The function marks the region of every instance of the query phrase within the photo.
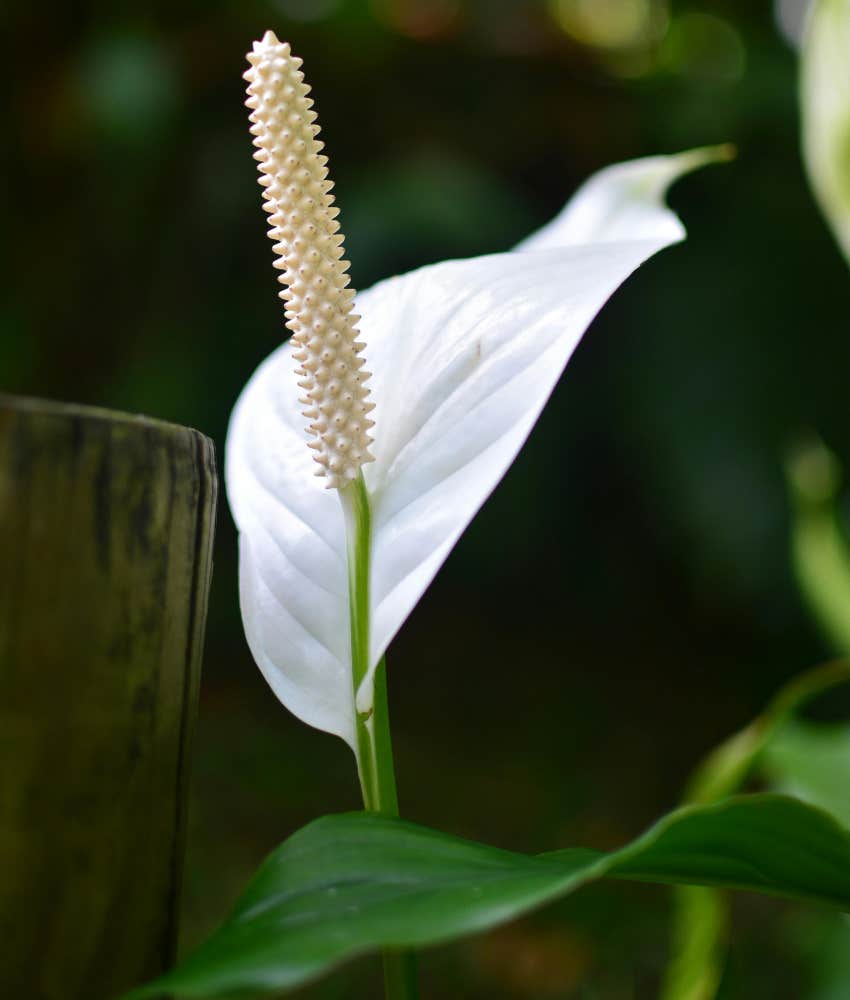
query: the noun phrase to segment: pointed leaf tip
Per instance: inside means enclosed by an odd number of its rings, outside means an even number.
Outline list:
[[[669,188],[686,174],[707,165],[730,161],[736,151],[730,143],[716,146],[703,147],[674,154],[653,156],[612,165],[599,171],[584,182],[562,211],[548,224],[521,242],[516,249],[523,251],[549,249],[554,247],[599,242],[609,244],[614,242],[639,240],[652,241],[657,244],[653,251],[684,239],[685,231],[681,221],[666,205],[665,200]]]
[[[707,165],[727,163],[736,159],[738,152],[735,143],[724,143],[711,146],[701,147],[679,154],[685,162],[689,161],[688,170],[693,170]]]

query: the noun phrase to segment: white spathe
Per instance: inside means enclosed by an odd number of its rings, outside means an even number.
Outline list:
[[[472,518],[507,470],[526,439],[584,331],[613,291],[648,257],[685,236],[680,220],[662,203],[667,188],[680,174],[724,155],[723,149],[636,160],[603,170],[584,184],[557,218],[509,253],[439,263],[379,283],[356,298],[375,408],[375,462],[363,468],[372,503],[371,644],[372,670]],[[237,401],[228,433],[225,464],[228,498],[240,535],[240,595],[245,630],[252,653],[275,694],[298,718],[355,746],[354,703],[349,655],[349,620],[345,530],[339,497],[324,489],[307,446],[291,347],[284,343],[260,366]],[[372,674],[357,693],[361,712],[372,703]]]

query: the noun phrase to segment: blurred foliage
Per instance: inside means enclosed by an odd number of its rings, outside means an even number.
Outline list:
[[[782,681],[827,652],[793,586],[781,456],[803,428],[817,427],[843,462],[850,456],[850,424],[846,416],[850,282],[805,183],[798,147],[796,61],[766,0],[552,0],[153,0],[105,4],[84,0],[74,5],[10,4],[0,10],[6,68],[0,374],[2,389],[137,410],[200,427],[222,445],[231,404],[253,368],[278,342],[283,329],[242,104],[243,52],[269,26],[305,59],[329,153],[357,286],[430,260],[502,249],[551,216],[586,174],[612,161],[729,140],[740,148],[737,164],[686,180],[670,199],[689,227],[690,240],[646,265],[617,296],[590,331],[519,460],[465,537],[390,652],[390,692],[403,812],[424,823],[520,850],[622,843],[676,801],[684,777],[708,748],[747,721]],[[310,817],[358,805],[350,755],[342,745],[304,728],[273,701],[245,647],[238,615],[235,534],[225,508],[220,519],[196,762],[194,820],[187,877],[187,946],[217,922],[265,852]],[[564,997],[605,1000],[654,997],[665,958],[666,893],[603,885],[492,936],[424,956],[424,995],[478,998]],[[800,929],[811,917],[800,907],[741,898],[722,997],[807,998],[817,949]],[[378,980],[372,964],[361,962],[304,997],[371,996]]]
[[[801,72],[801,105],[804,160],[813,191],[845,257],[850,265],[850,59],[850,2],[846,0],[814,0],[807,23],[802,51]]]
[[[846,825],[850,816],[850,727],[847,722],[827,726],[802,720],[797,714],[812,702],[850,683],[850,660],[844,658],[806,672],[788,682],[752,722],[711,751],[687,783],[684,802],[696,805],[711,804],[740,791],[755,778],[769,783],[769,787],[798,797],[827,811]],[[728,893],[697,887],[680,887],[673,890],[673,929],[670,961],[667,967],[662,995],[665,1000],[715,1000],[722,982],[730,936],[735,932],[730,922]],[[843,914],[821,913],[824,926],[830,931],[846,919]]]
[[[787,471],[794,513],[791,538],[793,563],[800,591],[813,617],[833,649],[838,652],[850,653],[850,545],[842,528],[840,504],[841,467],[835,455],[817,440],[807,440],[795,449],[787,463]]]
[[[762,777],[772,787],[824,808],[846,825],[850,820],[850,726],[847,722],[826,724],[795,718],[793,712],[824,690],[850,681],[850,661],[841,661],[795,678],[778,693],[761,716],[710,753],[688,784],[685,801],[711,802],[737,791],[757,766]],[[791,553],[798,586],[809,611],[832,646],[839,652],[850,652],[850,547],[841,525],[837,504],[841,479],[840,463],[822,442],[811,436],[795,446],[785,465],[792,507]],[[673,935],[663,994],[664,1000],[713,1000],[720,988],[730,932],[726,894],[702,888],[687,887],[674,890]],[[814,965],[819,971],[816,997],[843,997],[850,989],[850,966],[844,957],[850,945],[850,925],[846,916],[824,914],[810,919],[819,921],[824,944]]]

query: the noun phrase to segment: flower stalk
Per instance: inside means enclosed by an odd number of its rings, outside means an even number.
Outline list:
[[[384,659],[373,674],[370,669],[370,607],[371,509],[361,466],[374,459],[369,451],[372,408],[362,354],[365,345],[357,339],[357,317],[337,215],[311,98],[300,69],[301,61],[269,31],[248,55],[248,99],[260,183],[265,193],[264,209],[268,213],[281,290],[298,375],[309,446],[328,488],[337,488],[345,520],[348,574],[352,699],[355,717],[355,753],[365,809],[398,817],[398,805],[389,724]],[[388,1000],[415,1000],[417,992],[413,953],[391,951],[384,954],[385,989]]]
[[[385,658],[381,659],[371,685],[372,703],[363,704],[357,695],[369,673],[370,661],[370,591],[371,514],[368,491],[361,472],[356,479],[339,491],[346,524],[349,587],[350,637],[353,695],[355,705],[356,755],[364,807],[368,810],[391,816],[399,815],[389,721]],[[383,954],[385,993],[388,1000],[415,1000],[418,995],[414,952],[386,950]]]
[[[339,492],[345,518],[348,552],[349,596],[353,699],[355,703],[357,762],[364,804],[367,809],[391,815],[399,815],[389,727],[386,691],[385,660],[379,664],[375,680],[373,697],[365,701],[361,698],[358,705],[357,693],[369,673],[370,661],[369,579],[370,575],[371,513],[368,492],[362,474]]]

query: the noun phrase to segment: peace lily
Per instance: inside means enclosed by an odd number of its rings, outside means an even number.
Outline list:
[[[556,218],[510,252],[438,263],[381,282],[352,299],[316,122],[297,58],[269,31],[249,56],[249,104],[260,169],[293,337],[261,364],[236,403],[225,449],[227,492],[239,533],[241,609],[252,656],[280,701],[304,722],[345,739],[356,754],[367,807],[395,810],[393,778],[380,775],[389,749],[382,661],[386,649],[472,518],[507,470],[524,442],[583,333],[612,292],[648,257],[685,236],[680,220],[662,203],[667,187],[684,172],[728,155],[726,148],[647,158],[607,168],[588,180]]]

